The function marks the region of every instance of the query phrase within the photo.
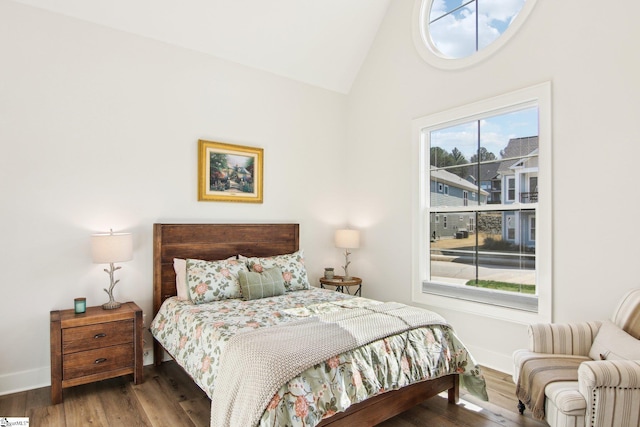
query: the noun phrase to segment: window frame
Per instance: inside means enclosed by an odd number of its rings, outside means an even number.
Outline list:
[[[518,192],[516,186],[516,181],[515,176],[506,176],[505,179],[505,186],[507,190],[506,192],[505,199],[505,203],[511,202],[515,202],[516,199],[515,196]],[[511,184],[513,184],[513,187],[511,187]]]
[[[414,188],[412,206],[412,301],[416,303],[460,311],[523,324],[552,321],[552,175],[551,82],[545,82],[540,84],[431,115],[417,118],[412,121],[412,138],[414,154],[412,167]],[[537,312],[501,306],[487,303],[485,294],[489,295],[493,291],[481,290],[482,296],[473,301],[455,294],[447,295],[423,292],[422,287],[428,271],[429,253],[428,221],[430,217],[427,213],[430,181],[429,171],[425,161],[428,148],[424,142],[427,129],[434,130],[438,127],[446,127],[533,106],[538,106],[539,165],[538,184],[539,196],[536,212],[536,270]]]
[[[536,216],[534,215],[529,218],[528,222],[529,222],[528,226],[529,236],[528,236],[530,240],[535,241],[536,239]]]

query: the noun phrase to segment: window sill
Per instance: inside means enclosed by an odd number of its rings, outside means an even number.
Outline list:
[[[511,295],[505,292],[482,289],[470,289],[465,287],[452,285],[441,285],[433,283],[426,282],[414,292],[413,301],[421,304],[453,310],[481,316],[523,324],[550,322],[549,316],[544,315],[538,311],[538,297],[526,295]]]

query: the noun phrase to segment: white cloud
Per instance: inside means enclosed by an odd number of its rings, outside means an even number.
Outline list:
[[[446,12],[454,9],[453,4],[447,5],[445,0],[433,0],[430,15],[430,20],[444,16],[436,21],[429,25],[429,31],[432,41],[440,52],[448,57],[457,58],[469,56],[475,52],[476,26],[475,3],[470,4],[456,12],[443,16]],[[478,29],[478,44],[480,49],[484,48],[497,39],[508,26],[523,6],[525,0],[481,0],[479,4]]]

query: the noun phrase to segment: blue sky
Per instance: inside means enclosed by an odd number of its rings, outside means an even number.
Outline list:
[[[475,52],[475,19],[476,1],[472,2],[461,9],[447,16],[442,16],[469,1],[467,0],[433,0],[428,19],[430,21],[441,18],[429,25],[429,33],[433,42],[441,53],[452,58],[459,58],[471,55]],[[480,50],[490,44],[503,33],[524,5],[525,0],[477,0],[478,11],[478,42]]]
[[[500,151],[505,148],[510,138],[538,136],[538,111],[537,106],[480,120],[480,135],[481,145],[500,158]],[[454,147],[461,151],[468,160],[477,150],[477,121],[467,123],[431,132],[431,147],[440,147],[451,153]]]

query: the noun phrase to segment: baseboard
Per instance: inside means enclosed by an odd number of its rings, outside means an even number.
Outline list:
[[[51,385],[50,366],[30,370],[0,375],[0,395],[5,395],[43,387],[47,387]]]
[[[482,347],[475,347],[471,345],[466,345],[467,348],[473,356],[476,362],[481,365],[493,369],[512,375],[513,373],[513,359],[511,355],[506,355],[492,351]]]

